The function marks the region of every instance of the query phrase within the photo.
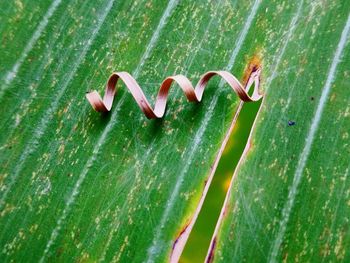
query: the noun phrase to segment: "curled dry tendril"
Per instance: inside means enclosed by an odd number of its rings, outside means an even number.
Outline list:
[[[190,102],[200,102],[203,96],[204,90],[211,78],[217,75],[221,77],[232,89],[239,97],[242,100],[246,102],[257,101],[263,96],[259,94],[260,68],[254,68],[250,74],[248,79],[244,87],[230,72],[224,71],[209,71],[202,75],[195,88],[192,85],[188,78],[183,75],[168,76],[162,83],[156,99],[154,108],[152,108],[141,88],[133,77],[127,72],[115,72],[108,78],[105,94],[103,100],[97,91],[87,92],[86,98],[94,109],[99,112],[107,112],[111,110],[114,98],[117,90],[116,85],[119,79],[122,80],[147,118],[151,119],[156,118],[162,118],[164,115],[166,107],[168,95],[173,82],[176,82],[183,91]],[[251,97],[248,93],[250,88],[254,83],[254,89]]]

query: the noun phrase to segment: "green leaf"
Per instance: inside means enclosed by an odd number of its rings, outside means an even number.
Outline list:
[[[210,260],[226,262],[232,260],[239,262],[246,261],[293,262],[348,261],[350,257],[349,250],[349,176],[349,137],[350,119],[349,108],[350,96],[348,90],[350,82],[349,72],[350,50],[349,38],[350,34],[350,4],[343,2],[329,2],[314,4],[300,2],[300,9],[295,11],[295,26],[291,25],[285,44],[285,52],[281,53],[281,62],[276,65],[276,72],[267,73],[274,76],[268,88],[263,106],[251,138],[252,144],[236,172],[232,185],[232,191],[227,199],[222,222],[218,225],[211,247]]]
[[[242,80],[247,65],[253,57],[260,57],[263,68],[262,84],[266,94],[252,137],[252,146],[234,178],[225,218],[218,227],[213,259],[227,261],[282,259],[348,259],[347,177],[348,162],[349,96],[346,88],[349,84],[349,43],[345,40],[333,73],[331,68],[349,12],[349,4],[344,1],[233,1],[147,0],[125,1],[104,0],[92,1],[64,0],[19,2],[0,2],[0,33],[0,100],[2,108],[0,114],[0,261],[80,261],[161,262],[168,261],[177,238],[190,222],[221,145],[239,105],[239,100],[231,89],[221,84],[218,79],[211,81],[200,104],[190,104],[176,85],[172,89],[166,116],[160,120],[147,120],[125,88],[120,86],[111,114],[101,115],[93,111],[85,98],[85,92],[94,89],[102,92],[109,75],[114,71],[129,71],[137,80],[153,102],[162,79],[172,74],[184,74],[194,82],[207,70],[227,69]],[[319,104],[323,110],[314,134],[309,136]],[[321,99],[327,86],[327,76],[333,77],[323,104]],[[288,121],[295,121],[295,126],[288,126]],[[300,176],[296,171],[302,166]]]
[[[177,237],[188,223],[197,204],[217,153],[239,102],[232,90],[215,80],[211,81],[201,104],[189,104],[181,92],[174,86],[166,116],[163,120],[150,121],[145,118],[126,89],[120,88],[111,115],[103,116],[93,111],[85,98],[85,92],[96,87],[101,91],[112,70],[125,70],[132,73],[144,89],[147,96],[153,99],[161,82],[166,76],[182,73],[194,80],[210,69],[227,69],[240,78],[249,59],[256,53],[256,47],[247,35],[255,20],[260,2],[249,3],[174,1],[117,1],[109,0],[89,2],[55,0],[51,6],[25,2],[21,14],[13,13],[2,3],[5,14],[0,24],[5,26],[2,47],[1,104],[4,110],[0,112],[1,174],[1,258],[5,261],[96,261],[100,260],[130,262],[167,260]],[[32,24],[22,36],[18,31],[28,24]],[[31,16],[32,9],[36,10],[35,16]]]

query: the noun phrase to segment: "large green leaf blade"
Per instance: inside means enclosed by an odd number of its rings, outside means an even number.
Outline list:
[[[238,169],[226,207],[226,213],[219,228],[212,253],[215,261],[250,261],[254,260],[265,261],[345,261],[349,258],[348,219],[349,209],[347,189],[349,184],[349,146],[348,131],[350,127],[349,112],[350,97],[348,92],[350,47],[349,42],[349,16],[350,6],[346,3],[329,1],[315,6],[305,2],[302,12],[311,16],[300,16],[295,29],[289,41],[276,77],[268,88],[263,108],[256,124],[252,138],[252,146]],[[293,126],[288,125],[289,119],[297,123]]]
[[[239,10],[236,3],[223,2],[161,1],[103,1],[90,2],[75,1],[62,3],[53,14],[13,80],[6,88],[0,102],[6,111],[1,111],[1,204],[1,258],[5,261],[28,261],[114,260],[139,262],[145,260],[163,261],[169,257],[173,243],[190,218],[199,198],[217,152],[239,101],[228,87],[218,88],[218,81],[213,81],[206,92],[203,102],[198,105],[189,105],[179,90],[171,96],[167,115],[163,120],[147,121],[141,113],[130,95],[121,87],[111,115],[101,116],[93,111],[85,100],[85,91],[97,87],[100,91],[112,70],[126,70],[134,73],[148,97],[154,96],[162,79],[175,73],[182,73],[194,79],[209,69],[229,69],[241,78],[248,58],[255,52],[255,45],[243,45],[256,14],[250,15],[254,2],[241,3]],[[12,62],[6,62],[4,68],[11,70]],[[211,116],[206,112],[211,104]],[[26,34],[24,42],[30,38]]]

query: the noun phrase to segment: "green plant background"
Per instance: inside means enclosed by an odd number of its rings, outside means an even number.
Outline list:
[[[174,86],[166,116],[163,120],[150,121],[145,118],[128,92],[120,88],[111,114],[103,116],[94,112],[85,100],[85,92],[93,88],[103,92],[105,82],[113,70],[132,72],[149,98],[154,99],[160,83],[168,75],[183,73],[194,80],[210,69],[227,69],[242,79],[245,67],[254,55],[261,57],[263,68],[263,88],[266,93],[264,107],[253,135],[253,146],[234,183],[229,212],[220,230],[214,259],[226,261],[255,259],[267,260],[275,239],[295,170],[327,77],[329,69],[350,9],[347,1],[175,1],[112,1],[21,1],[0,2],[0,32],[1,38],[0,59],[0,100],[2,108],[0,112],[0,229],[1,261],[83,261],[162,262],[168,259],[174,241],[191,217],[224,136],[240,101],[232,91],[215,80],[210,83],[201,104],[189,104],[179,89]],[[347,137],[349,96],[345,87],[349,85],[348,45],[346,45],[317,135],[301,181],[286,232],[277,257],[292,260],[301,257],[311,260],[313,256],[337,258],[347,245],[347,174],[348,156]],[[295,127],[286,125],[289,119],[297,121]]]

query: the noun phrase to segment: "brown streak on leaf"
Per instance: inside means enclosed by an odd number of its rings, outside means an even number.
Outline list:
[[[192,220],[188,220],[184,227],[182,228],[180,232],[177,236],[174,242],[173,241],[172,251],[172,253],[174,249],[176,245],[176,244],[184,232],[185,232],[191,221]]]
[[[207,258],[206,263],[210,263],[213,262],[214,258],[214,253],[216,246],[216,237],[214,237],[212,241],[209,253]]]

